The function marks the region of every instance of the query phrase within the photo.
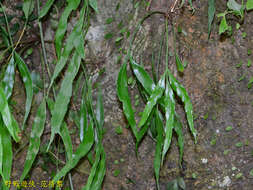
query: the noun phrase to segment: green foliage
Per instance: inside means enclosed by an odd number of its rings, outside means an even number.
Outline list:
[[[156,143],[154,164],[154,168],[157,186],[159,190],[159,175],[162,164],[166,154],[170,146],[172,137],[173,128],[178,137],[178,145],[180,152],[180,161],[182,161],[183,151],[183,141],[182,126],[179,117],[176,113],[175,108],[175,100],[174,95],[178,96],[184,104],[184,106],[190,130],[196,140],[197,133],[194,127],[193,120],[193,109],[190,98],[185,89],[176,79],[171,73],[168,68],[168,40],[166,41],[166,65],[165,70],[160,79],[156,84],[142,66],[134,61],[131,48],[129,49],[125,63],[121,66],[117,81],[117,95],[123,106],[123,111],[126,118],[136,139],[136,150],[147,131],[151,131],[152,138],[156,139]],[[140,86],[139,85],[138,89],[146,104],[141,116],[138,126],[136,123],[134,112],[132,107],[131,100],[128,90],[127,65],[128,60],[130,63],[130,67],[133,72],[135,78]],[[136,34],[142,23],[150,16],[156,13],[152,12],[141,20],[134,33],[130,46],[131,47]],[[166,21],[166,37],[168,39],[167,20]],[[153,72],[154,78],[157,78],[155,70]],[[181,64],[179,71],[183,71]],[[161,108],[162,112],[158,110]]]
[[[23,181],[27,175],[30,170],[38,152],[40,147],[40,140],[42,133],[43,133],[46,119],[46,103],[44,98],[38,108],[37,113],[34,120],[31,132],[30,138],[30,142],[27,154],[23,172],[20,178],[20,181]]]
[[[246,5],[245,7],[244,2],[245,1],[240,1],[243,3],[241,4],[238,3],[234,0],[228,0],[227,3],[227,9],[222,13],[217,14],[217,17],[222,17],[222,18],[219,25],[219,35],[223,34],[227,32],[230,36],[232,33],[232,26],[228,25],[226,19],[226,15],[231,14],[235,16],[240,18],[240,22],[242,22],[244,19],[245,11],[250,11],[253,7],[253,0],[247,0]],[[211,26],[215,12],[215,1],[213,0],[209,0],[208,3],[208,36],[210,36],[211,28]],[[236,29],[238,29],[240,28],[240,24],[238,22],[236,25]]]

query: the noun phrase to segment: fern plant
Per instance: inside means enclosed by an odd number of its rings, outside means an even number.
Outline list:
[[[190,130],[196,142],[197,133],[194,127],[193,118],[193,107],[189,96],[186,90],[171,73],[168,66],[168,59],[169,53],[168,48],[168,18],[163,12],[152,12],[143,18],[139,23],[132,37],[129,50],[124,62],[119,71],[117,82],[117,94],[119,99],[122,103],[124,114],[136,139],[136,152],[139,144],[149,130],[156,142],[154,166],[154,170],[157,186],[159,190],[159,172],[171,143],[173,130],[178,135],[178,144],[180,151],[180,162],[182,161],[183,153],[183,140],[182,125],[179,117],[175,110],[175,103],[176,105],[175,94],[181,99],[184,104],[184,108]],[[132,54],[132,45],[139,29],[145,20],[155,14],[161,14],[165,16],[166,44],[166,55],[164,72],[161,76],[158,82],[155,83],[148,73],[140,64],[136,63]],[[142,94],[146,102],[145,107],[141,115],[140,121],[137,123],[135,119],[135,115],[132,107],[131,100],[128,90],[128,86],[127,82],[128,78],[127,73],[127,68],[128,62],[130,68],[132,71],[134,76],[141,86],[141,88],[138,88],[140,93]],[[175,53],[175,58],[179,71],[182,71],[182,66],[178,56]],[[157,76],[153,77],[157,79]]]

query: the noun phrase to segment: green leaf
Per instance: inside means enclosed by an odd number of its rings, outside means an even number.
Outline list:
[[[97,2],[97,0],[89,0],[89,4],[93,9],[96,13],[98,13]]]
[[[59,133],[61,137],[65,147],[65,149],[67,156],[67,160],[70,160],[72,158],[73,150],[71,139],[68,128],[67,129],[67,125],[64,121],[60,129],[60,133]]]
[[[100,87],[99,86],[99,91],[97,101],[96,114],[96,118],[98,122],[98,126],[100,131],[102,131],[102,129],[104,121],[104,109],[103,105],[102,92]]]
[[[225,16],[224,15],[219,26],[219,35],[220,35],[225,32],[229,29],[229,25],[228,27]]]
[[[227,5],[227,7],[231,10],[236,11],[240,11],[242,7],[243,6],[239,4],[234,0],[228,0]]]
[[[95,176],[94,181],[91,188],[93,190],[100,190],[102,185],[103,180],[106,172],[106,165],[105,167],[106,161],[106,156],[103,148],[102,150],[102,154],[100,162],[98,167],[98,171]]]
[[[161,164],[162,150],[164,140],[163,135],[163,121],[162,116],[158,110],[157,108],[155,114],[155,118],[157,133],[158,133],[156,139],[156,146],[155,153],[154,166],[156,182],[158,190],[160,190],[159,183],[159,176]]]
[[[251,77],[248,83],[248,89],[250,89],[252,87],[253,83],[253,77]]]
[[[94,142],[94,135],[93,128],[93,124],[90,124],[88,128],[86,130],[84,134],[85,134],[84,140],[81,143],[78,147],[76,151],[72,156],[70,160],[68,160],[64,167],[57,173],[53,179],[54,182],[56,182],[60,180],[63,177],[73,168],[78,164],[79,160],[85,156],[90,150]]]
[[[149,75],[144,69],[141,65],[137,64],[131,57],[130,60],[130,61],[132,69],[135,75],[138,80],[142,85],[145,90],[146,90],[149,95],[151,94],[155,87],[155,85],[152,79]]]
[[[54,2],[54,0],[48,0],[40,12],[39,17],[39,19],[43,18],[46,14],[47,16],[47,14]]]
[[[121,67],[118,75],[117,84],[117,94],[120,101],[122,102],[123,106],[123,110],[127,120],[128,120],[128,124],[129,123],[135,137],[137,137],[138,134],[137,133],[136,122],[134,116],[134,112],[132,108],[131,103],[130,97],[128,92],[127,81],[127,66],[125,62]]]
[[[34,0],[24,0],[22,9],[24,13],[26,19],[28,19],[29,16],[32,12],[34,8]]]
[[[249,11],[253,9],[253,0],[247,0],[246,7],[247,11]]]
[[[183,156],[184,142],[182,130],[182,122],[181,124],[180,119],[178,115],[176,114],[175,113],[174,124],[174,129],[178,137],[178,143],[180,158],[180,165],[182,162]]]
[[[179,72],[183,72],[184,71],[184,67],[182,62],[177,53],[175,51],[175,57],[176,61],[177,69]]]
[[[98,169],[98,166],[100,161],[102,149],[102,146],[98,145],[97,144],[96,151],[96,156],[95,161],[92,166],[89,177],[87,181],[86,186],[82,189],[84,190],[88,190],[90,189],[96,173]]]
[[[3,81],[2,79],[2,83],[5,95],[6,95],[6,96],[7,101],[10,97],[11,96],[14,84],[15,72],[15,64],[14,57],[12,56],[8,65],[5,71]]]
[[[163,149],[162,156],[162,164],[164,159],[164,158],[170,146],[171,141],[172,137],[173,126],[174,124],[175,106],[174,94],[167,79],[166,80],[166,85],[164,102],[165,108],[165,114],[166,122],[164,132],[165,130],[165,137]]]
[[[194,136],[195,142],[196,144],[197,138],[196,140],[197,134],[197,132],[194,127],[193,118],[193,107],[189,96],[187,92],[183,86],[179,83],[173,75],[169,72],[169,77],[170,83],[172,87],[172,88],[177,94],[181,99],[184,104],[184,107],[186,114],[189,126],[190,129],[193,136]]]
[[[165,74],[164,74],[159,81],[157,85],[150,96],[147,103],[145,107],[141,118],[138,126],[139,128],[143,126],[146,122],[153,108],[157,103],[157,102],[162,96],[165,89]]]
[[[12,165],[13,155],[12,148],[11,137],[2,120],[2,118],[0,118],[0,139],[1,141],[0,146],[2,146],[2,160],[0,165],[4,167],[2,168],[1,166],[0,168],[3,177],[6,181],[10,180],[11,174]],[[10,189],[5,186],[3,186],[3,189],[5,190]]]
[[[57,31],[56,29],[55,40],[55,46],[57,57],[60,58],[62,46],[62,41],[66,32],[67,29],[68,19],[72,11],[76,9],[78,6],[80,2],[80,0],[75,1],[71,0],[73,1],[69,1],[68,5],[65,8],[59,21]],[[84,11],[84,7],[83,10],[81,11]],[[80,19],[79,22],[81,19],[80,17]],[[81,24],[82,26],[82,21]],[[82,15],[81,13],[80,15]]]
[[[20,58],[19,54],[15,53],[15,60],[18,66],[19,71],[22,77],[22,79],[24,83],[26,91],[26,99],[25,114],[22,126],[22,130],[23,129],[31,109],[32,102],[33,96],[33,86],[31,76],[29,71],[25,63],[21,57]]]
[[[6,96],[4,92],[4,91],[0,85],[0,112],[1,112],[4,123],[6,126],[13,139],[17,142],[21,141],[20,140],[20,135],[19,137],[20,131],[18,124],[12,115],[9,108]]]
[[[208,0],[208,39],[210,36],[211,32],[211,28],[215,13],[216,9],[215,8],[215,0]]]
[[[21,183],[25,178],[30,170],[38,152],[40,147],[40,138],[44,130],[45,123],[46,119],[46,102],[44,98],[38,108],[38,109],[33,123],[30,137],[30,141],[28,151],[26,156],[26,160],[24,165],[24,169],[22,174],[20,178]]]
[[[55,103],[54,109],[52,110],[51,127],[51,133],[50,142],[48,146],[48,149],[54,138],[55,134],[60,132],[60,128],[62,124],[64,118],[67,111],[69,102],[72,94],[72,89],[73,81],[79,69],[81,61],[81,59],[77,52],[75,52],[69,65],[64,78],[62,82],[60,90],[56,98]]]
[[[74,47],[74,43],[75,39],[79,38],[79,37],[82,32],[82,28],[83,26],[85,9],[83,7],[80,13],[80,18],[74,28],[72,32],[69,36],[67,40],[66,39],[66,44],[64,47],[63,52],[60,57],[58,61],[57,62],[56,67],[55,67],[53,75],[51,79],[50,86],[51,87],[54,81],[58,76],[59,74],[62,70],[66,64],[69,58],[69,56],[72,51]]]

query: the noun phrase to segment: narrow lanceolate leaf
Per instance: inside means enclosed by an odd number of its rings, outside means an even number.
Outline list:
[[[151,94],[155,87],[155,85],[152,79],[149,75],[144,69],[141,65],[137,64],[131,57],[130,60],[131,66],[135,75],[138,80],[142,85],[145,90],[146,90],[149,95]]]
[[[23,9],[24,14],[26,19],[28,19],[29,16],[32,12],[34,8],[34,0],[24,0],[22,9]]]
[[[68,5],[67,6],[64,10],[60,19],[56,33],[55,38],[55,46],[58,59],[59,58],[60,58],[62,46],[62,41],[66,32],[67,28],[68,20],[68,18],[72,11],[76,9],[78,6],[80,2],[80,0],[71,0],[73,1],[68,1]]]
[[[97,101],[96,113],[96,117],[98,124],[99,130],[102,131],[102,127],[104,122],[104,109],[103,105],[102,92],[100,87],[99,90]]]
[[[83,141],[84,135],[84,130],[87,129],[88,125],[87,112],[87,108],[85,102],[85,93],[84,93],[82,98],[80,110],[80,122],[79,120],[80,126],[80,140]]]
[[[32,103],[33,95],[33,88],[31,76],[29,71],[25,63],[21,57],[16,53],[15,54],[15,60],[18,66],[18,68],[25,86],[26,92],[26,99],[25,114],[23,122],[22,129],[23,129],[27,119],[30,112]]]
[[[2,158],[2,162],[3,168],[1,168],[2,172],[2,176],[3,175],[5,180],[9,181],[10,180],[12,165],[12,161],[13,157],[12,148],[11,137],[7,129],[4,125],[4,124],[1,117],[0,120],[0,130],[1,142],[2,140],[0,147],[2,144],[2,151],[3,153]],[[4,187],[3,189],[5,190],[10,189],[5,186],[2,187]]]
[[[59,74],[62,70],[66,64],[69,58],[69,56],[73,49],[75,47],[73,42],[74,42],[76,38],[79,38],[79,36],[82,32],[83,25],[84,21],[84,16],[85,10],[83,7],[80,13],[80,18],[74,28],[72,32],[68,38],[67,39],[66,44],[64,47],[63,52],[60,57],[56,64],[52,78],[50,83],[50,87],[51,87],[54,81],[58,76]]]
[[[94,190],[100,190],[102,185],[102,181],[103,182],[106,171],[106,155],[103,148],[102,149],[102,153],[100,162],[98,168],[98,170],[95,176],[91,189]]]
[[[175,53],[175,57],[177,68],[177,69],[179,72],[183,72],[184,71],[184,67],[182,62],[180,58],[176,52]]]
[[[20,131],[18,124],[12,115],[10,111],[6,97],[4,91],[0,85],[0,111],[2,115],[3,121],[12,137],[16,142],[19,142],[20,140],[20,135],[19,137]]]
[[[78,147],[76,151],[72,156],[70,160],[68,160],[66,164],[56,175],[53,179],[54,182],[58,181],[63,177],[73,168],[78,164],[79,160],[87,154],[90,150],[94,142],[94,138],[93,125],[92,127],[91,123],[85,132],[85,135],[84,139]]]
[[[64,78],[62,82],[61,87],[59,93],[56,98],[54,108],[52,111],[51,126],[51,135],[50,142],[48,147],[48,149],[54,138],[55,134],[60,132],[60,128],[62,124],[64,118],[67,111],[69,102],[72,94],[72,89],[73,81],[78,71],[80,66],[81,60],[77,52],[75,52],[70,62]]]
[[[167,79],[166,80],[166,85],[164,102],[165,108],[165,116],[166,120],[165,129],[165,137],[163,149],[162,156],[162,164],[164,159],[164,158],[170,146],[172,137],[172,132],[174,123],[175,107],[175,103],[173,90],[172,90],[170,85]]]
[[[54,2],[54,0],[48,0],[40,12],[39,17],[39,19],[43,18],[46,14],[47,16],[47,14]]]
[[[24,165],[24,169],[20,179],[20,181],[23,181],[27,175],[30,170],[38,152],[40,147],[40,138],[44,130],[45,123],[46,119],[46,102],[44,98],[38,108],[33,124],[30,137],[30,141],[28,151],[26,156],[26,160]]]
[[[157,135],[156,140],[157,140],[156,144],[155,157],[154,162],[154,166],[156,182],[158,190],[160,190],[159,183],[159,176],[161,164],[162,149],[163,145],[164,138],[163,137],[163,121],[161,113],[156,108],[155,119],[156,127],[157,131]]]
[[[142,116],[139,123],[138,127],[142,127],[146,122],[153,108],[157,103],[157,102],[162,96],[164,92],[165,88],[165,75],[163,75],[159,81],[157,85],[150,96],[146,105],[142,114]]]
[[[212,23],[214,18],[215,12],[215,0],[208,0],[208,39],[210,36]]]
[[[89,4],[94,10],[94,11],[98,13],[97,2],[97,0],[89,0]]]
[[[65,147],[65,151],[67,155],[67,160],[70,160],[72,157],[73,149],[71,139],[68,128],[67,129],[67,125],[64,121],[61,127],[60,132],[61,133],[59,133],[61,137]]]
[[[84,186],[83,190],[87,190],[91,189],[92,183],[94,179],[96,173],[98,169],[99,164],[101,157],[102,148],[101,144],[99,145],[97,145],[96,152],[95,162],[93,164],[91,169],[90,174],[85,187]]]
[[[2,81],[3,88],[6,96],[7,100],[9,99],[12,93],[13,88],[14,84],[15,72],[15,64],[14,57],[12,56],[8,65],[5,71],[4,77]]]
[[[128,120],[128,124],[129,123],[135,137],[137,137],[138,134],[137,133],[136,122],[134,116],[134,112],[132,108],[130,97],[128,91],[127,80],[127,65],[124,63],[121,67],[118,75],[117,84],[117,94],[120,101],[122,102],[123,106],[123,110],[127,120]]]
[[[183,156],[184,142],[182,130],[182,124],[181,124],[179,116],[176,114],[175,113],[174,125],[174,129],[177,134],[178,138],[179,153],[180,155],[180,163],[182,163]]]
[[[196,144],[197,140],[197,132],[194,127],[193,118],[193,107],[189,96],[186,90],[176,79],[170,72],[169,74],[169,78],[172,89],[174,90],[181,99],[184,104],[184,107],[186,114],[188,122],[191,132],[194,137],[195,141]]]

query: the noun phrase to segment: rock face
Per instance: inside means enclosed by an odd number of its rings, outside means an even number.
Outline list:
[[[252,11],[245,19],[244,28],[233,33],[234,43],[231,43],[231,38],[222,39],[218,36],[217,19],[214,24],[211,39],[207,41],[207,5],[204,1],[193,2],[196,10],[192,15],[188,6],[176,11],[173,20],[176,27],[181,27],[183,32],[177,35],[176,47],[181,58],[189,63],[182,76],[177,73],[174,59],[170,56],[169,65],[170,69],[187,90],[192,100],[196,116],[195,125],[199,132],[198,145],[194,145],[188,130],[184,130],[186,143],[184,157],[186,168],[183,172],[188,189],[224,188],[228,186],[235,188],[243,187],[247,189],[253,185],[248,178],[243,178],[235,183],[229,166],[236,164],[241,159],[245,161],[241,168],[247,176],[249,172],[247,166],[251,162],[248,156],[252,142],[242,150],[236,148],[234,144],[244,138],[250,139],[253,129],[249,127],[252,122],[252,108],[250,104],[252,100],[252,89],[247,88],[248,78],[239,83],[238,79],[246,71],[245,65],[240,68],[234,67],[241,61],[245,62],[253,56],[247,56],[247,49],[252,48],[252,35],[248,23],[252,15]],[[108,172],[104,185],[104,189],[155,189],[155,181],[153,175],[154,142],[147,136],[139,149],[139,159],[136,158],[134,151],[135,142],[129,129],[123,129],[123,135],[117,135],[114,131],[117,126],[126,126],[121,106],[116,95],[116,83],[118,71],[120,66],[117,62],[120,54],[124,56],[129,46],[129,40],[139,20],[146,14],[144,0],[137,6],[130,1],[121,1],[109,0],[107,1],[99,1],[99,13],[93,16],[90,29],[87,35],[87,57],[91,60],[97,60],[99,69],[105,68],[105,73],[101,76],[97,76],[93,78],[102,84],[105,104],[106,131],[104,143],[107,153]],[[146,21],[141,28],[133,45],[136,62],[142,62],[145,68],[150,71],[151,56],[153,51],[157,54],[159,50],[159,45],[164,29],[164,18],[160,16],[154,16]],[[178,152],[174,142],[161,172],[161,186],[165,188],[167,182],[181,175],[178,165]],[[150,9],[166,12],[173,2],[169,1],[152,1]],[[169,25],[169,50],[173,55],[173,40],[171,26]],[[237,129],[228,133],[224,129],[230,124]],[[247,39],[243,39],[241,35],[242,29],[249,33]],[[117,165],[111,163],[124,157],[125,162]],[[196,181],[187,180],[192,177],[192,173],[198,173]],[[113,171],[120,168],[120,173],[118,177],[113,176]],[[103,37],[109,33],[113,34],[109,41]],[[248,75],[252,74],[252,67],[248,67],[247,71]],[[119,44],[114,43],[119,37],[123,37]],[[178,107],[180,115],[184,117],[181,107]],[[127,31],[122,35],[119,31],[124,28]],[[223,155],[227,152],[232,151],[232,156]],[[219,181],[216,177],[218,173],[223,180]],[[223,4],[216,10],[224,10]],[[130,36],[128,39],[126,32],[130,31]],[[204,162],[201,158],[205,158],[208,162]],[[135,183],[128,182],[132,179]],[[160,71],[164,70],[160,65]],[[113,21],[108,23],[108,19]],[[133,90],[134,95],[137,91]]]

